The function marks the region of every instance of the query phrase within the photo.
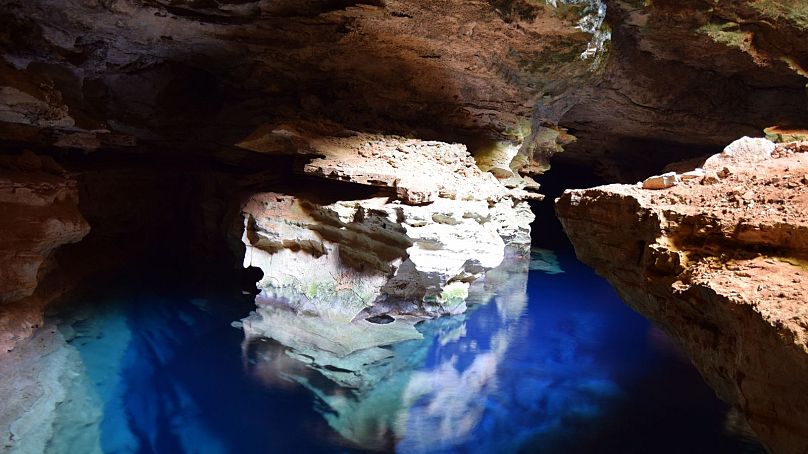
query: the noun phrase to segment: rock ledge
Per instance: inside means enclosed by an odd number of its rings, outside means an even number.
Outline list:
[[[743,138],[707,160],[705,170],[721,169],[711,180],[685,179],[679,184],[663,190],[647,190],[638,185],[610,185],[589,189],[568,191],[556,201],[556,210],[579,258],[609,280],[629,305],[664,328],[686,351],[701,374],[722,399],[741,408],[753,429],[771,451],[781,453],[808,453],[808,319],[808,218],[808,143],[773,144],[762,139]]]

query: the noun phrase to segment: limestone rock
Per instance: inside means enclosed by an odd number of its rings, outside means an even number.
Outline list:
[[[719,171],[725,167],[741,164],[750,164],[770,160],[775,149],[775,144],[767,139],[744,137],[727,146],[722,153],[713,156],[707,159],[703,166],[704,170],[710,170]]]
[[[687,171],[683,173],[679,176],[682,181],[693,180],[697,179],[704,178],[706,174],[703,168],[698,168],[693,170]]]
[[[361,312],[376,304],[415,301],[415,308],[394,310],[430,315],[463,312],[468,284],[502,261],[506,244],[529,245],[529,223],[533,217],[526,203],[504,199],[490,208],[486,201],[438,199],[429,205],[410,206],[391,201],[386,197],[323,204],[307,198],[271,193],[254,194],[243,209],[246,219],[244,239],[247,249],[244,265],[262,268],[264,276],[259,285],[264,295],[287,298],[299,311],[346,321],[352,320]]]
[[[10,351],[18,341],[30,335],[34,328],[42,324],[42,311],[48,295],[36,295],[34,291],[51,266],[49,259],[55,250],[62,245],[78,241],[89,233],[89,226],[78,210],[78,193],[75,182],[49,158],[40,158],[29,151],[18,157],[4,155],[0,161],[0,241],[0,354]]]
[[[706,185],[716,184],[716,183],[720,182],[720,180],[718,175],[715,171],[709,170],[711,171],[706,171],[704,177],[700,180],[701,184]]]
[[[309,175],[367,185],[395,189],[398,197],[405,203],[417,205],[434,202],[438,196],[449,199],[468,200],[486,200],[497,201],[505,196],[506,189],[490,174],[479,169],[464,145],[366,134],[358,134],[347,137],[323,137],[312,140],[308,146],[325,157],[311,161],[305,166],[304,172]]]
[[[730,159],[735,170],[722,179],[705,175],[712,180],[710,185],[680,185],[663,192],[644,191],[633,185],[611,185],[583,190],[568,191],[557,201],[556,210],[579,258],[612,282],[626,303],[664,328],[689,356],[707,382],[723,400],[739,407],[758,436],[773,453],[802,453],[808,450],[808,348],[808,306],[804,303],[808,288],[805,259],[808,249],[808,193],[797,181],[808,169],[808,155],[786,151],[800,148],[795,144],[778,145],[773,156],[771,143],[758,139],[744,139],[710,160],[721,166]]]
[[[12,454],[24,454],[38,452],[46,452],[54,446],[67,452],[101,453],[100,438],[100,426],[104,404],[94,390],[86,371],[80,354],[75,347],[68,345],[57,327],[51,322],[33,334],[29,342],[22,343],[11,352],[0,356],[0,376],[4,377],[0,385],[0,398],[3,402],[0,412],[0,450]]]
[[[285,297],[297,311],[350,322],[363,312],[387,312],[436,315],[464,312],[469,284],[502,262],[506,247],[527,248],[530,242],[530,223],[533,219],[525,194],[507,189],[490,174],[479,170],[464,146],[380,136],[353,135],[346,137],[320,138],[309,142],[322,156],[304,167],[308,175],[348,182],[352,188],[379,189],[375,196],[351,199],[348,193],[333,196],[349,200],[336,201],[312,194],[256,193],[244,204],[245,230],[243,241],[248,248],[243,265],[260,267],[265,275],[259,284],[263,297]]]
[[[651,190],[665,189],[669,188],[677,184],[680,180],[675,172],[670,172],[662,175],[649,177],[643,182],[642,187],[644,189],[653,189]]]

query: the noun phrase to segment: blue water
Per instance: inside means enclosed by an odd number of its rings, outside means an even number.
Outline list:
[[[251,296],[234,289],[197,291],[148,285],[122,285],[98,292],[78,314],[63,315],[63,327],[80,353],[104,412],[99,424],[101,449],[106,452],[178,453],[253,453],[360,452],[367,451],[495,453],[522,452],[675,453],[762,452],[759,446],[737,430],[731,414],[664,335],[621,303],[609,285],[565,251],[557,256],[564,273],[550,274],[542,270],[507,274],[492,299],[460,316],[443,318],[416,325],[425,338],[385,347],[391,356],[367,371],[320,367],[274,340],[248,338],[230,323],[246,316],[255,307]],[[371,385],[345,387],[334,376],[365,377]],[[264,379],[268,367],[277,379]]]

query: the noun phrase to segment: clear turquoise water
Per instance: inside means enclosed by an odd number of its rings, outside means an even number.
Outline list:
[[[558,257],[563,273],[549,274],[543,270],[503,275],[492,300],[460,316],[442,318],[417,325],[425,339],[408,341],[384,348],[390,355],[380,362],[347,370],[318,364],[317,359],[270,339],[245,339],[242,331],[230,325],[254,308],[252,297],[223,284],[221,290],[200,292],[175,284],[169,286],[141,283],[133,278],[95,294],[79,312],[61,315],[63,331],[80,353],[104,413],[97,427],[65,427],[65,431],[100,430],[100,444],[104,452],[181,453],[254,453],[360,452],[365,451],[495,453],[522,452],[571,453],[677,453],[762,452],[759,446],[735,431],[730,413],[664,335],[621,303],[607,283],[564,251]],[[363,385],[344,386],[346,377],[362,381]]]

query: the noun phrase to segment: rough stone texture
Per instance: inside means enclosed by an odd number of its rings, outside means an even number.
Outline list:
[[[805,215],[808,205],[808,142],[775,145],[746,137],[707,161],[725,171],[708,185],[691,178],[669,189],[650,191],[631,185],[611,185],[583,190],[566,191],[555,206],[579,258],[609,280],[628,304],[663,327],[683,347],[705,379],[724,400],[740,407],[760,439],[775,453],[804,453],[808,448],[808,310],[805,299],[808,288],[808,224]],[[770,158],[763,161],[760,150]]]
[[[31,152],[26,152],[18,156],[0,156],[0,236],[0,355],[11,350],[18,341],[30,335],[33,329],[42,324],[42,307],[53,297],[55,292],[44,291],[36,292],[39,283],[48,273],[52,267],[50,259],[54,251],[62,245],[79,241],[89,232],[89,226],[77,209],[78,195],[75,183],[52,159],[39,157]]]
[[[675,172],[670,172],[662,175],[649,177],[642,184],[643,189],[665,189],[675,185],[680,181]]]
[[[397,195],[404,203],[416,205],[430,203],[439,198],[458,200],[487,200],[495,202],[503,198],[507,190],[490,174],[482,172],[463,145],[359,134],[345,138],[320,138],[309,145],[325,157],[313,160],[304,167],[304,172],[309,175],[361,184],[395,189]]]
[[[521,143],[518,125],[527,124],[546,78],[543,71],[531,70],[522,55],[564,53],[570,61],[554,60],[574,72],[587,73],[590,63],[579,58],[593,37],[577,28],[590,3],[556,7],[539,2],[481,1],[419,2],[401,1],[219,2],[110,0],[106,1],[3,0],[2,29],[10,31],[1,37],[0,85],[4,100],[0,105],[0,130],[6,139],[83,149],[126,148],[143,144],[160,144],[197,152],[222,149],[244,142],[267,145],[260,134],[290,120],[335,121],[353,129],[407,134],[444,140],[466,137],[482,146],[500,141]]]
[[[271,134],[288,121],[336,122],[354,130],[404,134],[430,139],[463,141],[485,161],[506,172],[538,173],[547,168],[549,155],[565,147],[569,158],[599,161],[606,171],[618,172],[625,153],[641,156],[631,167],[644,167],[696,146],[714,147],[772,125],[791,127],[806,117],[805,69],[808,44],[800,38],[806,31],[805,12],[800,2],[707,0],[642,2],[637,0],[543,1],[511,0],[269,2],[265,1],[3,0],[0,43],[0,137],[6,141],[90,150],[165,147],[191,152],[235,153],[236,146],[273,148],[286,142]],[[499,162],[515,148],[521,151],[514,162]]]
[[[468,0],[305,1],[225,0],[0,0],[0,144],[71,158],[80,167],[106,160],[110,166],[142,166],[143,172],[116,172],[130,184],[91,183],[88,194],[107,192],[86,203],[118,220],[98,243],[115,245],[125,238],[130,249],[150,241],[151,227],[171,224],[177,239],[188,233],[175,223],[151,223],[167,204],[150,201],[132,180],[155,170],[181,173],[193,162],[260,172],[250,193],[290,194],[285,206],[269,210],[282,214],[308,207],[290,224],[262,217],[260,205],[248,225],[249,261],[267,266],[269,257],[300,272],[329,259],[327,287],[297,287],[296,293],[329,296],[346,288],[360,263],[371,275],[351,311],[335,311],[345,316],[371,303],[380,284],[388,294],[426,297],[444,313],[462,307],[444,304],[463,294],[463,287],[498,257],[504,244],[525,242],[530,213],[525,201],[536,186],[523,176],[547,170],[549,156],[565,148],[567,157],[597,163],[600,173],[618,178],[632,173],[657,174],[655,164],[699,154],[733,138],[776,125],[779,131],[798,131],[808,109],[804,70],[807,58],[805,7],[797,0],[588,1]],[[494,180],[474,177],[455,186],[462,197],[440,187],[453,179],[441,166],[419,172],[420,164],[440,161],[434,152],[408,161],[411,142],[391,135],[465,143],[481,167],[500,180],[505,196],[464,199],[470,186],[487,193]],[[24,266],[13,268],[22,285],[1,292],[29,294],[48,263],[38,261],[59,242],[45,240]],[[191,232],[203,245],[214,242],[206,232],[224,228],[215,222],[228,200],[214,201],[211,189]],[[405,242],[362,254],[367,230],[389,224]],[[407,203],[372,201],[371,195],[330,197],[327,179],[341,180]],[[706,171],[702,181],[720,189],[734,171],[728,166]],[[39,309],[11,323],[11,339],[38,322]],[[346,146],[353,136],[375,141],[380,133],[386,142],[366,148]],[[81,229],[75,224],[54,236],[61,241],[76,241]],[[433,148],[459,158],[458,146],[428,145]],[[473,170],[467,158],[444,164]],[[418,275],[413,287],[393,277]],[[401,160],[386,161],[394,143]],[[32,181],[21,187],[21,195],[39,184]],[[137,204],[106,203],[138,197]],[[117,161],[125,154],[140,163]],[[84,161],[79,149],[94,156]]]
[[[557,96],[545,98],[539,103],[537,118],[552,118],[578,138],[557,158],[593,163],[608,180],[632,182],[656,172],[671,161],[706,154],[714,154],[737,137],[761,135],[761,129],[774,125],[804,128],[808,98],[805,88],[808,62],[808,41],[802,39],[808,27],[804,2],[797,0],[782,1],[754,0],[688,0],[606,0],[607,10],[606,22],[611,26],[609,57],[591,83],[584,83],[578,90],[565,91],[581,79],[572,79],[569,84],[555,84]]]
[[[702,167],[706,170],[721,171],[728,166],[749,166],[759,162],[764,162],[770,160],[776,147],[774,143],[766,139],[745,137],[732,143],[724,149],[722,153],[713,156],[707,159]]]
[[[469,284],[502,262],[506,246],[526,249],[530,242],[529,225],[533,218],[527,203],[499,184],[494,177],[477,169],[462,147],[445,144],[402,141],[398,147],[418,154],[419,169],[424,175],[420,182],[425,190],[435,195],[431,202],[382,194],[375,197],[329,202],[323,195],[264,193],[253,194],[244,206],[245,232],[243,240],[247,248],[244,265],[260,267],[265,274],[259,285],[262,295],[287,298],[300,311],[347,321],[353,320],[360,312],[388,312],[436,315],[463,312]],[[313,161],[307,168],[312,173],[380,186],[410,187],[407,179],[392,177],[399,162],[412,159],[406,150],[377,163],[378,158],[352,162],[353,154],[338,162],[333,158]],[[453,164],[427,160],[422,151],[435,148],[454,150],[459,156],[449,153]]]

